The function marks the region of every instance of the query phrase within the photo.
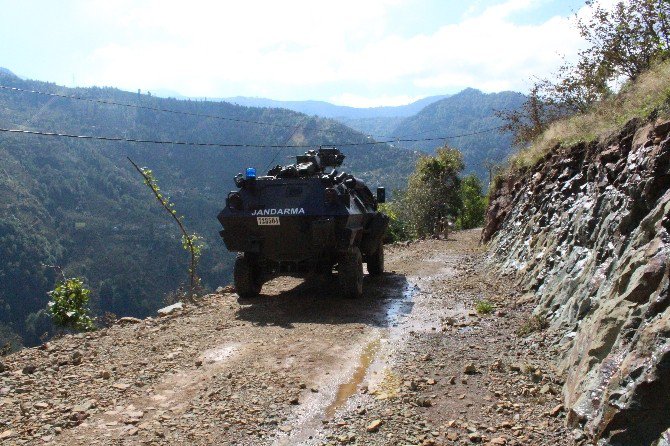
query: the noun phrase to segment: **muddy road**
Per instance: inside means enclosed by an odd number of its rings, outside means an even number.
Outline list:
[[[125,445],[226,445],[338,445],[342,444],[427,445],[484,443],[500,445],[575,444],[572,433],[565,429],[559,393],[561,380],[552,370],[552,353],[545,350],[542,331],[523,338],[515,333],[530,315],[521,295],[506,278],[495,277],[483,267],[478,230],[453,233],[449,240],[431,240],[387,247],[387,274],[377,278],[365,276],[365,298],[349,301],[338,296],[336,287],[311,289],[297,279],[278,279],[266,285],[260,298],[239,303],[235,294],[207,295],[202,304],[155,319],[123,321],[99,332],[62,338],[40,348],[28,349],[3,359],[0,376],[0,444]],[[475,311],[476,303],[485,300],[494,305],[491,314],[481,315]]]

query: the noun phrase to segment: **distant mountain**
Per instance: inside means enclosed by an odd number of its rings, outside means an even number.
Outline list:
[[[98,316],[108,311],[121,315],[147,316],[163,305],[162,296],[176,289],[186,277],[186,259],[178,233],[157,205],[126,157],[152,169],[161,187],[185,217],[187,228],[205,237],[200,271],[204,284],[211,288],[230,282],[233,254],[227,253],[218,234],[220,228],[216,218],[230,189],[235,189],[232,177],[249,166],[257,167],[261,172],[275,164],[285,164],[304,149],[193,147],[157,144],[136,144],[0,133],[0,324],[0,344],[17,332],[27,344],[34,344],[45,331],[52,331],[44,309],[57,273],[46,265],[60,265],[67,276],[81,276],[93,292],[93,306]],[[347,156],[343,168],[367,180],[372,188],[382,184],[391,188],[403,186],[417,156],[414,152],[383,145],[372,145],[367,137],[333,120],[307,116],[290,110],[244,107],[227,103],[166,99],[109,88],[84,88],[70,89],[50,83],[23,80],[4,72],[0,74],[0,84],[21,88],[230,118],[213,119],[0,90],[0,127],[77,134],[161,140],[242,144],[314,146],[353,143],[359,146],[340,146]],[[274,125],[259,125],[241,121],[269,122]]]
[[[0,68],[0,75],[14,77],[18,77],[13,72],[8,69],[1,67]]]
[[[428,97],[421,99],[410,104],[399,106],[388,106],[365,108],[358,108],[346,106],[341,106],[322,101],[283,101],[261,98],[239,97],[224,98],[223,101],[245,106],[279,108],[283,108],[311,115],[315,115],[328,118],[343,118],[352,119],[369,118],[392,117],[406,117],[411,116],[417,113],[426,106],[439,100],[449,96],[446,95]]]
[[[506,92],[485,94],[478,90],[469,88],[457,94],[430,104],[415,115],[402,120],[389,134],[406,139],[421,139],[475,133],[501,126],[503,122],[496,115],[496,111],[519,109],[527,98],[523,94],[515,92]],[[466,171],[477,173],[483,181],[487,181],[488,173],[483,163],[487,161],[500,162],[504,161],[512,151],[512,136],[508,133],[504,133],[494,130],[489,132],[445,140],[425,141],[400,144],[404,147],[431,153],[446,143],[462,151],[466,165]],[[347,121],[351,127],[361,129],[354,121]]]
[[[351,128],[367,135],[370,135],[377,139],[383,139],[392,138],[392,135],[395,135],[395,129],[405,121],[406,117],[379,117],[357,118],[347,118],[339,117],[335,119]]]

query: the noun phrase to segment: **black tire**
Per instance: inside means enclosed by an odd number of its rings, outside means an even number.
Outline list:
[[[338,277],[339,283],[345,297],[350,298],[360,298],[363,294],[363,265],[361,253],[359,247],[353,247],[341,256],[338,267]]]
[[[237,257],[234,268],[234,283],[238,296],[243,299],[259,296],[262,286],[262,279],[258,270],[258,266],[246,257],[242,255]]]
[[[310,272],[306,277],[304,283],[306,288],[311,289],[318,289],[330,286],[332,282],[333,278],[332,265],[327,268],[322,268],[316,271]]]
[[[369,274],[375,276],[383,274],[384,270],[384,249],[383,242],[380,241],[376,251],[372,255],[368,256],[367,267]]]

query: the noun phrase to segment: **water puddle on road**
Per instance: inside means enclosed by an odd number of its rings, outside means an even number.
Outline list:
[[[346,355],[340,367],[332,370],[320,385],[321,390],[317,393],[312,394],[301,403],[300,410],[278,430],[274,443],[275,446],[289,446],[322,444],[323,422],[334,419],[338,413],[348,406],[356,403],[357,394],[361,385],[366,384],[372,389],[381,386],[381,382],[388,378],[387,370],[389,353],[401,338],[406,326],[405,318],[412,312],[415,296],[420,290],[415,284],[405,282],[401,293],[398,287],[386,293],[380,309],[383,313],[384,321],[382,325],[371,330],[368,343],[362,345],[356,355]],[[377,390],[373,390],[369,394],[378,395]],[[383,392],[391,394],[384,387]]]
[[[326,418],[332,418],[338,409],[347,402],[347,401],[356,391],[358,387],[363,381],[371,364],[375,358],[382,341],[378,338],[371,342],[364,347],[359,357],[359,363],[350,380],[344,383],[340,384],[334,401],[326,408],[325,413]]]
[[[371,369],[382,369],[383,364],[378,364],[377,357],[382,345],[382,341],[387,341],[388,339],[377,338],[365,346],[362,350],[358,358],[358,364],[353,374],[349,380],[339,385],[334,401],[325,409],[325,417],[329,419],[333,417],[339,408],[346,404],[349,398],[355,394],[360,384],[361,385]],[[391,330],[392,327],[396,327],[401,323],[401,319],[412,312],[413,305],[413,300],[415,295],[420,289],[414,284],[408,284],[403,291],[402,298],[393,300],[386,310],[386,318],[389,329],[388,335],[392,338],[399,336],[400,329]]]

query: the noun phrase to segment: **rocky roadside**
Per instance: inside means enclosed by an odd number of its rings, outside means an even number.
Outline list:
[[[564,413],[560,395],[562,380],[556,376],[552,364],[553,353],[547,351],[547,343],[542,333],[534,333],[527,337],[518,336],[517,331],[528,324],[531,309],[520,294],[510,287],[508,279],[492,276],[481,261],[481,251],[466,238],[470,235],[458,234],[455,240],[447,242],[431,241],[421,242],[418,250],[406,250],[398,253],[406,263],[420,262],[423,249],[433,254],[431,271],[417,271],[423,275],[409,279],[416,284],[413,302],[414,308],[390,330],[391,346],[379,379],[367,377],[373,384],[364,383],[344,411],[328,422],[322,436],[325,444],[444,445],[453,444],[526,445],[567,445],[583,439],[579,431],[571,432],[564,428]],[[474,308],[482,301],[493,303],[490,315],[479,315]],[[445,255],[433,255],[442,245],[447,247]]]
[[[645,122],[635,119],[625,124],[618,133],[600,141],[555,147],[531,168],[500,181],[492,191],[484,238],[490,237],[489,248],[492,262],[527,290],[534,290],[535,315],[545,319],[553,338],[552,343],[560,352],[557,364],[566,373],[563,395],[570,425],[584,429],[592,443],[602,445],[669,445],[670,438],[670,121]]]
[[[558,394],[562,381],[551,366],[553,358],[542,330],[524,337],[515,333],[527,323],[531,308],[505,277],[495,277],[484,268],[477,230],[455,233],[449,241],[429,240],[388,248],[387,274],[380,278],[366,277],[366,297],[361,301],[342,300],[332,288],[309,290],[294,279],[277,279],[264,288],[265,296],[257,301],[238,303],[234,293],[208,295],[199,306],[175,310],[167,316],[139,320],[126,317],[110,328],[91,333],[65,337],[3,358],[0,367],[0,444],[53,445],[274,444],[406,444],[410,445],[473,444],[512,445],[573,444],[575,435],[564,428],[564,415]],[[479,316],[474,307],[483,300],[493,304],[492,313]]]

